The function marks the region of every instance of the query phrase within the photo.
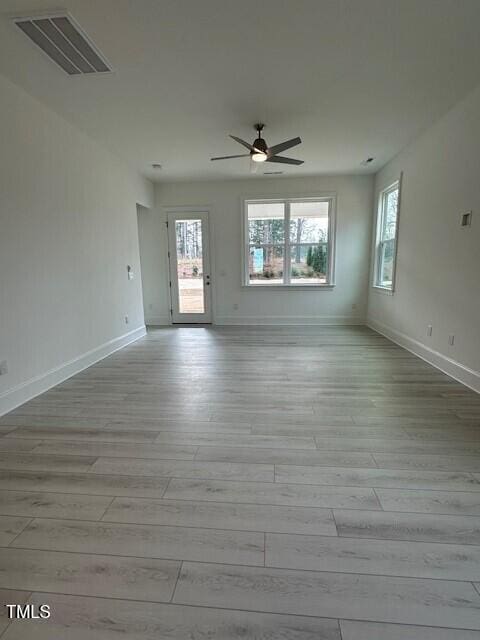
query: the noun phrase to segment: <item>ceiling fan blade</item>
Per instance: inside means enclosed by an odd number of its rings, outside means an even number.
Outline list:
[[[249,143],[245,141],[240,138],[233,135],[230,135],[231,138],[250,150],[251,151],[255,150],[255,148]]]
[[[297,137],[270,147],[269,147],[267,151],[269,155],[275,155],[296,146],[302,142],[300,137]]]
[[[294,165],[300,165],[304,163],[304,161],[280,156],[270,156],[272,157],[267,157],[266,162],[279,163]]]
[[[222,160],[236,158],[247,157],[251,155],[249,154],[241,154],[239,155],[234,155],[219,157],[215,157],[211,158],[211,161]]]

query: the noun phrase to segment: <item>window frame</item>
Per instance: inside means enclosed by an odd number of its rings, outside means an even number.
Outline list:
[[[384,188],[380,190],[378,194],[377,209],[375,224],[375,228],[373,260],[373,279],[372,286],[375,290],[391,295],[395,292],[396,271],[398,244],[399,224],[401,204],[401,195],[402,175],[397,179]],[[388,194],[396,190],[398,191],[396,220],[395,225],[395,234],[393,238],[389,239],[383,239],[385,222],[386,204]],[[380,280],[384,262],[385,248],[389,244],[393,244],[392,256],[392,279],[391,284],[386,284]]]
[[[305,196],[281,198],[243,198],[242,269],[242,286],[258,290],[271,289],[331,289],[335,287],[335,257],[336,215],[336,194],[331,193],[315,196]],[[302,246],[310,246],[318,244],[310,242],[304,243],[290,242],[290,209],[292,203],[307,203],[310,202],[328,202],[328,242],[319,244],[327,245],[327,283],[291,283],[291,247]],[[285,231],[283,243],[277,243],[273,246],[282,246],[284,253],[284,283],[254,284],[250,282],[249,265],[250,245],[248,218],[248,204],[272,204],[280,203],[284,204],[284,215]]]

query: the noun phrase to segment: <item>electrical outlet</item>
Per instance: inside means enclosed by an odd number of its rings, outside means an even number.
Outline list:
[[[124,319],[125,319],[125,324],[128,324],[129,322],[129,317],[127,314]]]
[[[433,329],[432,325],[427,325],[427,336],[432,336],[432,333]]]
[[[6,360],[5,360],[1,362],[0,363],[0,375],[4,375],[8,373],[8,365]]]
[[[449,335],[448,342],[450,346],[452,346],[454,345],[455,337],[454,335]]]
[[[233,305],[233,309],[236,310],[238,310],[239,306],[238,303],[234,303]]]

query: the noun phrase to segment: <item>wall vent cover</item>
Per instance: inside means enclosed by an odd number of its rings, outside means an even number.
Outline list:
[[[77,75],[107,73],[112,71],[111,66],[74,19],[64,12],[63,14],[52,14],[33,17],[18,17],[13,19],[18,28],[36,44],[43,52],[69,75]]]

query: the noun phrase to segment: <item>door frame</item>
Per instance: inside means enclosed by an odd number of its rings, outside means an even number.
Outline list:
[[[206,216],[207,220],[207,227],[208,249],[210,268],[210,320],[207,322],[192,322],[192,320],[186,320],[184,324],[215,324],[216,295],[215,278],[215,269],[212,216],[212,208],[210,205],[188,206],[176,206],[163,206],[162,211],[167,233],[166,234],[167,256],[166,254],[167,272],[167,282],[169,301],[169,310],[170,324],[183,324],[173,320],[174,287],[172,286],[174,282],[174,274],[171,273],[171,265],[170,252],[172,248],[170,243],[169,216],[180,216],[193,217],[197,214],[202,214]],[[176,246],[172,249],[176,250]]]

